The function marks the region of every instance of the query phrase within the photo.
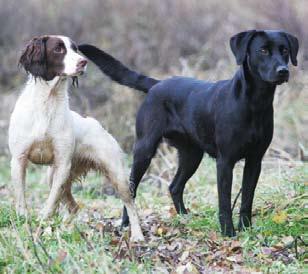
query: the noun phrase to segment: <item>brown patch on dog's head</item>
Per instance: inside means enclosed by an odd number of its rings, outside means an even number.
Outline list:
[[[36,78],[41,78],[47,81],[52,80],[53,78],[62,74],[64,67],[63,61],[67,51],[64,43],[61,38],[54,36],[42,36],[38,37],[35,37],[28,43],[23,51],[21,56],[19,60],[19,64],[24,68],[26,72],[31,74]]]

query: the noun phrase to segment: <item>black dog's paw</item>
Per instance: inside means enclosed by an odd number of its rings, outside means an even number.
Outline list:
[[[236,235],[236,233],[233,227],[231,230],[231,228],[222,232],[222,236],[231,237],[235,237]]]
[[[228,221],[230,222],[221,223],[221,228],[222,234],[223,236],[232,237],[236,236],[236,234],[232,221]]]

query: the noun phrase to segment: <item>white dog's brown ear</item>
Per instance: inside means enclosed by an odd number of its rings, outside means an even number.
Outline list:
[[[48,39],[47,35],[42,37],[36,37],[34,38],[28,43],[23,51],[21,56],[19,60],[19,65],[23,67],[27,73],[29,73],[35,77],[44,78],[45,80],[48,68],[46,49],[46,43]]]
[[[248,30],[250,31],[241,32],[231,37],[230,42],[230,46],[233,53],[236,59],[236,61],[238,65],[242,65],[245,60],[247,54],[248,48],[249,43],[254,36],[257,31],[255,30]]]

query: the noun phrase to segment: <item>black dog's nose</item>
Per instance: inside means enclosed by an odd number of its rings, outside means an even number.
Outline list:
[[[287,66],[278,66],[276,70],[278,75],[281,77],[288,77],[289,75],[289,70]]]

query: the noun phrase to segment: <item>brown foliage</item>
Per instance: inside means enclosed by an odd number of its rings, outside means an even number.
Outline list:
[[[269,1],[239,0],[218,1],[214,0],[170,0],[166,1],[136,0],[93,0],[89,1],[77,0],[10,0],[12,1],[0,0],[0,96],[1,100],[0,129],[6,131],[8,115],[17,96],[10,96],[7,92],[20,87],[25,79],[17,67],[18,58],[25,43],[34,36],[44,34],[61,34],[69,36],[77,42],[91,43],[103,48],[126,64],[135,69],[162,79],[173,74],[188,74],[211,80],[217,80],[231,76],[235,69],[235,62],[229,47],[229,37],[239,31],[255,28],[276,29],[284,29],[298,36],[300,41],[299,68],[304,69],[308,62],[308,32],[305,21],[308,11],[308,6],[305,0],[290,1],[286,0]],[[136,92],[120,87],[105,78],[93,66],[89,66],[88,74],[80,79],[80,89],[72,92],[72,106],[80,112],[93,115],[102,120],[104,126],[108,128],[127,149],[131,148],[134,136],[134,117],[142,96]],[[297,78],[298,85],[293,85],[297,92],[283,101],[289,103],[301,96],[306,80]],[[286,133],[283,129],[280,135],[288,140],[294,129]],[[292,147],[294,156],[296,148]],[[6,137],[0,136],[4,141]]]

